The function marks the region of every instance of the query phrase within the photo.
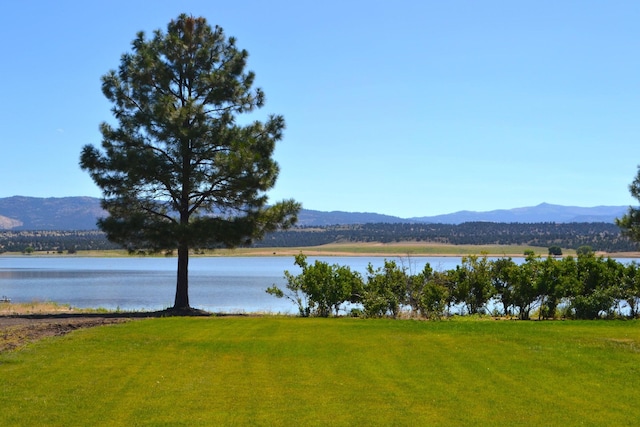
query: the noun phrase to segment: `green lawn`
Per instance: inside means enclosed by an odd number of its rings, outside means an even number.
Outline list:
[[[78,331],[63,337],[43,340],[20,351],[0,355],[0,425],[154,425],[323,425],[495,425],[502,426],[525,425],[634,425],[640,418],[640,323],[635,321],[553,322],[483,321],[448,321],[436,322],[348,319],[310,319],[279,317],[246,317],[153,319]]]

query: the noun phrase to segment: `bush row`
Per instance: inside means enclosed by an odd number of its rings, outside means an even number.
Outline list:
[[[640,301],[640,266],[635,262],[624,264],[610,258],[596,257],[593,252],[584,252],[575,257],[555,258],[550,256],[545,259],[528,252],[523,262],[517,262],[508,257],[489,260],[486,255],[465,256],[455,269],[436,271],[427,263],[421,271],[415,273],[410,266],[386,259],[382,267],[376,268],[369,264],[364,276],[348,267],[316,260],[312,265],[303,254],[296,255],[294,263],[303,270],[300,274],[284,273],[287,282],[284,290],[275,285],[265,290],[269,294],[292,301],[297,307],[301,316],[338,316],[340,312],[350,306],[353,314],[361,314],[368,317],[388,317],[409,316],[436,319],[455,314],[491,314],[529,319],[534,315],[540,319],[560,318],[592,319],[618,317],[638,317]]]

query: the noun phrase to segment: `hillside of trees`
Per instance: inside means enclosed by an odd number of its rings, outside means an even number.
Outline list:
[[[622,235],[616,225],[608,223],[512,223],[468,222],[459,225],[449,224],[389,224],[385,223],[318,227],[296,227],[292,229],[269,234],[262,241],[253,243],[254,247],[295,247],[314,246],[338,242],[377,242],[386,243],[408,241],[441,243],[459,245],[525,245],[543,247],[557,246],[567,249],[576,249],[582,246],[590,246],[594,251],[617,252],[635,251],[639,246]],[[83,250],[106,250],[120,248],[116,244],[109,242],[101,231],[90,230],[86,231],[0,231],[0,252],[11,252],[40,251],[63,252]]]
[[[109,250],[121,248],[120,246],[108,241],[104,233],[96,230],[80,231],[55,231],[47,230],[45,231],[0,231],[0,253],[7,252],[28,252],[35,251],[66,252],[74,252],[80,250]]]
[[[263,241],[256,243],[256,246],[272,247],[313,246],[337,242],[379,242],[386,243],[406,241],[429,242],[459,245],[485,245],[489,244],[510,245],[526,245],[542,247],[558,246],[562,248],[576,249],[582,246],[590,246],[594,251],[621,252],[637,250],[638,245],[622,235],[618,226],[608,223],[512,223],[469,222],[461,224],[370,224],[319,227],[301,227],[268,235]]]

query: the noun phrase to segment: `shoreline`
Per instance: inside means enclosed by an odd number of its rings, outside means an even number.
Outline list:
[[[318,246],[297,247],[240,248],[207,250],[191,253],[189,257],[285,257],[294,256],[302,253],[308,256],[347,257],[458,257],[474,255],[486,255],[490,257],[524,257],[525,251],[533,251],[535,255],[545,258],[549,256],[547,248],[516,245],[456,245],[428,244],[413,242],[375,243],[336,243]],[[53,258],[94,257],[114,258],[121,257],[162,257],[177,258],[176,253],[138,254],[131,254],[124,250],[107,250],[103,251],[78,251],[74,253],[42,252],[35,252],[28,254],[17,252],[10,252],[0,253],[0,258],[23,257],[49,257]],[[610,253],[597,251],[594,255],[606,258],[640,258],[640,251]],[[563,254],[559,257],[576,256],[576,250],[563,249]]]

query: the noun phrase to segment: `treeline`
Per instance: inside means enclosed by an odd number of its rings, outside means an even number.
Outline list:
[[[387,243],[405,241],[429,242],[458,245],[525,245],[543,247],[558,246],[562,248],[575,249],[584,246],[590,246],[594,251],[621,252],[637,250],[637,244],[623,236],[616,225],[608,223],[512,223],[469,222],[461,224],[405,224],[401,223],[389,224],[385,223],[352,225],[341,225],[322,227],[301,227],[268,235],[264,240],[255,244],[256,246],[277,247],[314,246],[337,242],[378,242]]]
[[[556,246],[568,249],[577,249],[584,246],[590,246],[594,251],[615,252],[637,251],[637,244],[622,236],[617,225],[606,223],[510,223],[468,222],[459,225],[445,224],[392,224],[386,223],[313,227],[296,227],[292,229],[269,234],[261,241],[253,243],[253,247],[296,247],[315,246],[338,242],[379,242],[386,243],[406,241],[460,245],[524,245],[542,247]],[[101,231],[0,231],[0,252],[23,252],[27,250],[44,251],[95,250],[104,250],[115,249],[120,247],[109,242]]]
[[[405,316],[437,319],[454,314],[490,314],[498,316],[516,316],[525,321],[534,315],[539,319],[569,318],[582,319],[615,318],[619,317],[638,318],[640,304],[640,266],[634,262],[623,264],[610,258],[596,257],[591,251],[577,256],[558,259],[551,257],[544,259],[529,252],[523,263],[516,263],[510,258],[489,259],[485,256],[465,256],[454,270],[436,271],[427,263],[421,271],[413,271],[413,266],[386,260],[383,267],[375,269],[369,264],[365,277],[347,267],[316,260],[312,265],[302,253],[295,257],[295,264],[303,270],[298,276],[285,271],[286,287],[282,289],[274,285],[265,291],[279,298],[286,298],[296,304],[301,316],[337,316],[346,303],[357,304],[351,310],[350,315],[373,317],[394,317]]]
[[[79,250],[108,250],[121,248],[120,246],[108,241],[104,233],[96,230],[90,230],[86,231],[4,231],[0,232],[0,253],[7,252],[22,252],[41,251],[58,252],[62,253],[67,252],[75,252]]]

